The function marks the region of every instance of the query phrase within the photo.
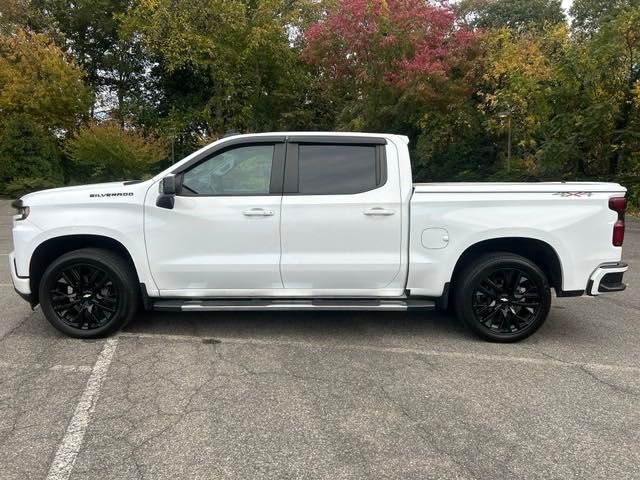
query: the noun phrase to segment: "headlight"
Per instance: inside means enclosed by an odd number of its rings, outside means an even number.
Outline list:
[[[30,208],[28,206],[24,206],[22,201],[23,200],[19,199],[13,202],[12,205],[17,211],[17,215],[13,217],[16,220],[25,220],[28,216],[30,212]]]

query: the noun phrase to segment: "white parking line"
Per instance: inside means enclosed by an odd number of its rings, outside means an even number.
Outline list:
[[[98,399],[101,387],[105,379],[119,341],[115,337],[107,340],[93,368],[84,390],[76,407],[75,411],[49,470],[46,480],[65,480],[69,478],[82,444],[85,433]]]
[[[565,367],[589,368],[593,369],[624,372],[640,372],[640,367],[606,364],[565,361],[549,358],[485,354],[468,352],[442,351],[403,347],[343,344],[339,345],[325,344],[312,342],[271,340],[216,337],[221,343],[236,344],[286,346],[313,348],[326,348],[346,350],[357,350],[374,351],[388,353],[407,354],[440,357],[457,358],[465,360],[507,362],[524,363]],[[201,342],[206,338],[188,335],[157,334],[120,332],[119,337],[140,338],[156,338],[177,341],[192,341]]]

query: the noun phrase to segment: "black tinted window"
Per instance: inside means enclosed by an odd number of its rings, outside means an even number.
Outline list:
[[[377,184],[376,165],[376,146],[329,145],[299,145],[299,194],[350,194],[363,192],[376,188]]]

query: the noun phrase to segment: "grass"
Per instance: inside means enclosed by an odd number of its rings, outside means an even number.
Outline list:
[[[626,215],[635,219],[639,219],[640,221],[640,207],[636,206],[628,206],[625,213]]]

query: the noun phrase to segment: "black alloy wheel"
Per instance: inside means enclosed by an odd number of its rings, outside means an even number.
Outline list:
[[[67,335],[78,338],[94,338],[109,335],[125,325],[134,315],[140,303],[140,292],[138,280],[132,265],[116,252],[95,248],[85,248],[67,253],[54,260],[43,273],[39,288],[39,299],[44,315],[53,326]]]
[[[93,265],[85,263],[77,263],[65,268],[58,273],[57,278],[53,286],[49,291],[54,312],[63,322],[71,327],[84,330],[90,330],[102,327],[112,319],[118,308],[119,295],[112,279],[106,271]]]
[[[551,290],[546,276],[538,266],[527,258],[507,252],[496,252],[483,255],[472,262],[459,273],[454,281],[454,307],[460,319],[475,333],[486,340],[497,342],[514,342],[524,339],[541,327],[549,314],[551,302]]]
[[[479,282],[473,293],[473,300],[472,307],[477,321],[486,328],[497,333],[510,334],[518,332],[528,328],[536,316],[541,307],[541,300],[537,285],[530,280],[525,272],[516,268],[502,268],[491,272]]]

